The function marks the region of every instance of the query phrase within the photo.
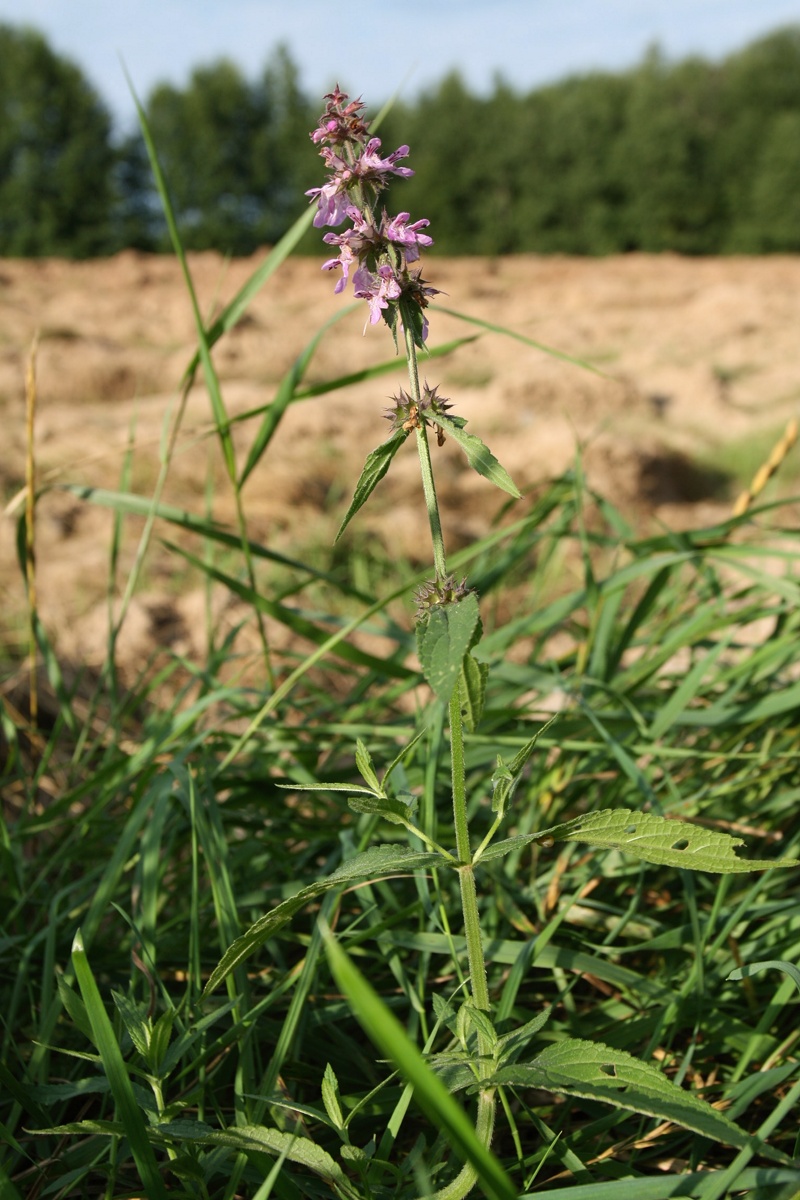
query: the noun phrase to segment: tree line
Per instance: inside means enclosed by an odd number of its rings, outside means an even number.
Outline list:
[[[593,72],[521,94],[498,77],[489,96],[476,96],[454,72],[412,101],[396,103],[379,132],[387,149],[409,142],[415,177],[403,185],[403,208],[430,219],[437,252],[452,254],[558,253],[596,255],[632,251],[708,254],[800,252],[800,26],[790,26],[758,40],[716,64],[697,57],[670,63],[656,48],[629,72]],[[53,52],[41,34],[0,24],[0,255],[90,257],[129,247],[159,251],[169,244],[140,132],[115,137],[108,110],[77,66]],[[278,47],[256,80],[249,80],[227,59],[195,69],[184,89],[161,83],[143,102],[187,248],[245,254],[276,241],[304,208],[304,190],[321,182],[321,163],[308,135],[321,112],[321,98],[303,95],[296,66],[286,47]],[[319,234],[315,230],[303,247],[319,254]]]

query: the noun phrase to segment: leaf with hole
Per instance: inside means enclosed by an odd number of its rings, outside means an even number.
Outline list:
[[[738,857],[736,848],[744,844],[742,839],[685,822],[680,822],[649,813],[609,809],[587,814],[560,825],[532,834],[520,835],[492,845],[481,855],[481,862],[502,857],[511,851],[533,841],[576,842],[607,849],[615,849],[652,864],[724,874],[767,870],[780,867],[794,867],[800,865],[800,860],[786,858],[775,860],[749,860]]]
[[[736,1125],[699,1096],[676,1085],[654,1066],[640,1061],[626,1052],[597,1043],[579,1039],[566,1039],[547,1048],[531,1062],[502,1067],[491,1079],[493,1084],[532,1087],[588,1099],[602,1101],[612,1106],[674,1123],[721,1143],[739,1147],[758,1144]]]

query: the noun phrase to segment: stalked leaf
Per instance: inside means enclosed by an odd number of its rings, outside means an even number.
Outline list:
[[[350,859],[330,875],[307,886],[263,916],[230,945],[208,980],[203,995],[207,996],[248,957],[262,945],[311,900],[337,886],[361,879],[367,879],[443,865],[442,855],[436,853],[415,851],[392,845],[384,845],[374,847]]]
[[[393,458],[408,436],[408,432],[400,429],[383,443],[368,454],[354,493],[353,498],[336,536],[335,541],[339,539],[353,517],[365,503],[377,485],[387,473]]]
[[[521,494],[509,475],[489,449],[477,436],[467,432],[464,427],[466,423],[465,418],[456,418],[437,413],[435,419],[436,423],[457,442],[465,453],[471,467],[502,490],[516,499],[521,498]]]
[[[776,860],[749,860],[738,857],[737,847],[743,845],[742,839],[685,822],[668,819],[657,815],[619,809],[590,813],[534,834],[520,835],[492,845],[482,854],[481,861],[502,857],[513,849],[534,841],[551,845],[555,842],[576,842],[609,849],[615,849],[652,864],[724,874],[760,871],[781,867],[797,867],[800,860],[787,858]]]
[[[699,1096],[676,1085],[653,1065],[640,1061],[626,1052],[587,1040],[567,1039],[547,1048],[531,1062],[502,1067],[488,1082],[498,1085],[526,1086],[604,1102],[614,1107],[669,1121],[724,1144],[741,1147],[754,1144],[746,1133]]]
[[[379,815],[391,823],[405,825],[411,820],[416,803],[416,797],[410,796],[413,803],[407,803],[402,799],[385,796],[368,796],[360,795],[348,798],[348,805],[354,812]]]

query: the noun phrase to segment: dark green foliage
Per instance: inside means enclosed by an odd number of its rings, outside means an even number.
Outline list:
[[[110,248],[111,184],[113,153],[110,141],[110,121],[107,111],[77,67],[54,54],[37,32],[2,25],[0,29],[0,255],[13,256],[65,255],[78,258],[105,252]]]
[[[498,77],[489,96],[474,96],[456,71],[411,102],[398,102],[378,132],[387,150],[408,142],[415,176],[403,184],[401,208],[430,219],[435,253],[492,255],[522,252],[588,254],[671,251],[688,254],[798,252],[800,225],[796,202],[800,171],[800,26],[791,26],[755,42],[717,65],[695,58],[673,64],[653,49],[638,68],[624,73],[589,73],[522,95]],[[77,68],[56,56],[38,34],[0,27],[0,168],[0,253],[92,255],[120,248],[167,249],[166,231],[140,136],[128,134],[112,146],[108,116]],[[321,98],[304,96],[288,49],[277,47],[258,80],[248,81],[234,64],[224,60],[197,68],[184,88],[161,83],[144,102],[186,247],[244,254],[277,241],[304,209],[304,190],[321,182],[325,172],[308,135],[321,110]],[[302,241],[301,250],[321,254],[320,233],[312,230]],[[386,208],[398,209],[389,194]]]

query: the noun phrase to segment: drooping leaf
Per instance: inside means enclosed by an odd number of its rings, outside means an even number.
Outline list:
[[[311,900],[337,886],[359,879],[366,879],[443,865],[443,857],[435,853],[413,851],[403,847],[391,845],[380,845],[372,848],[346,862],[330,875],[307,886],[263,916],[230,945],[210,976],[203,993],[204,997],[213,992],[225,978]]]
[[[379,815],[389,822],[394,824],[407,825],[413,815],[414,805],[405,802],[401,799],[385,796],[361,796],[348,797],[348,806],[355,812]],[[415,802],[416,798],[412,796],[411,800]]]
[[[484,707],[486,684],[489,668],[487,663],[477,661],[469,652],[463,660],[462,669],[459,681],[459,697],[462,716],[468,730],[474,732],[480,721]]]
[[[240,1153],[266,1152],[281,1154],[290,1161],[306,1167],[329,1182],[347,1185],[347,1178],[343,1170],[325,1150],[305,1136],[261,1126],[236,1126],[222,1130],[198,1131],[193,1134],[186,1130],[176,1130],[174,1123],[160,1128],[174,1138],[196,1141],[209,1146],[225,1146]]]
[[[674,1123],[725,1144],[742,1147],[753,1144],[748,1135],[699,1096],[676,1085],[652,1065],[641,1061],[624,1051],[582,1039],[566,1039],[547,1048],[531,1062],[502,1067],[492,1077],[492,1083],[536,1088],[605,1102],[613,1106]]]
[[[489,449],[480,438],[466,431],[464,427],[466,423],[465,418],[456,418],[437,413],[435,419],[436,423],[457,442],[464,452],[471,467],[479,474],[516,499],[521,498],[521,494],[509,475]]]
[[[338,541],[350,521],[365,503],[377,485],[387,473],[393,458],[408,436],[408,431],[399,429],[383,443],[368,454],[354,493],[353,498],[334,540]]]
[[[800,991],[800,969],[794,964],[780,960],[766,960],[742,965],[744,966],[735,968],[727,977],[728,980],[738,981],[745,978],[749,978],[760,971],[770,969],[782,971],[792,980]]]
[[[778,867],[794,867],[800,865],[800,860],[791,859],[769,860],[750,860],[739,858],[735,848],[744,844],[742,839],[685,822],[676,821],[653,814],[620,809],[593,812],[535,834],[521,835],[490,845],[481,857],[481,861],[502,857],[513,849],[534,841],[559,842],[576,842],[604,848],[620,850],[634,857],[653,864],[724,874],[766,870]]]
[[[437,605],[432,608],[429,615],[417,625],[417,648],[424,676],[440,700],[448,703],[459,678],[465,657],[472,643],[473,635],[478,625],[479,616],[478,599],[474,593],[469,593],[464,599],[448,605]]]

